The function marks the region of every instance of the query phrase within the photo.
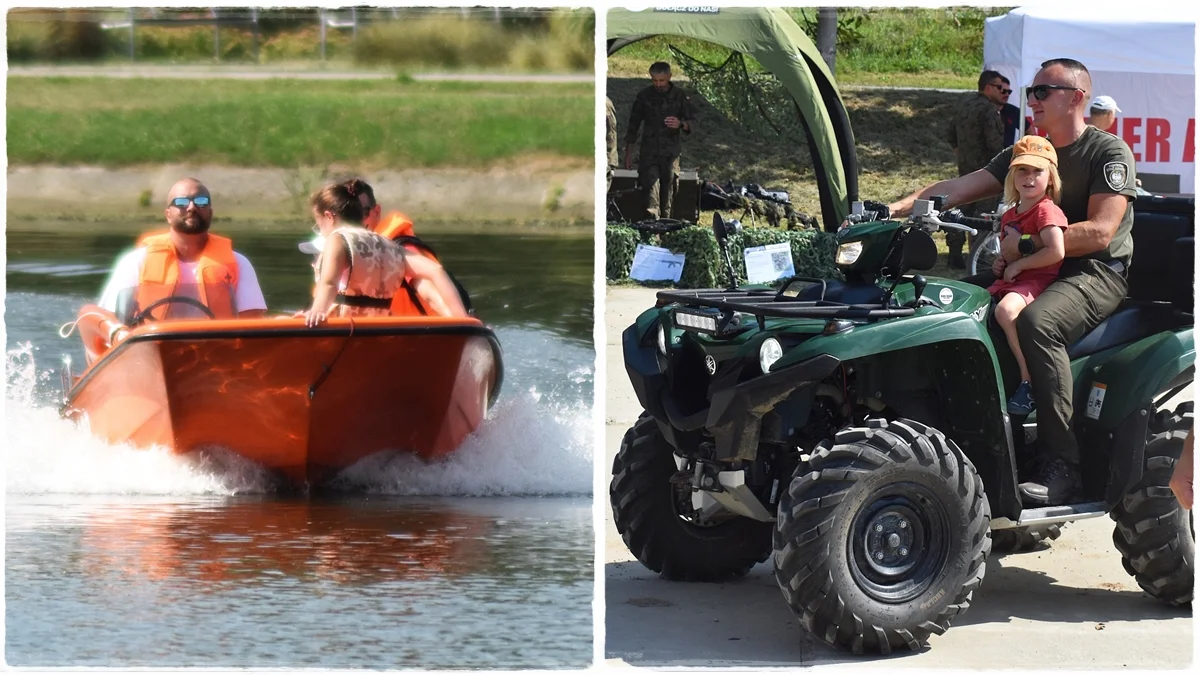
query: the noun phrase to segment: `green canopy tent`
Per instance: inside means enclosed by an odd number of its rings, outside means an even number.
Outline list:
[[[780,8],[756,8],[714,7],[701,9],[610,10],[607,19],[608,55],[640,40],[660,35],[670,35],[700,39],[752,57],[776,77],[792,96],[804,125],[817,179],[823,220],[826,230],[834,230],[850,212],[850,203],[858,199],[857,168],[853,136],[846,111],[832,75],[812,42],[794,20]]]

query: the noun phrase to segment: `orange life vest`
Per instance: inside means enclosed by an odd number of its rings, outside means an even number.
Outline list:
[[[394,211],[381,218],[379,223],[373,231],[400,244],[410,253],[416,253],[438,263],[437,259],[429,249],[421,245],[414,232],[413,223],[404,214]],[[411,284],[406,280],[404,287],[393,298],[390,310],[392,316],[426,316],[429,312],[424,308]]]
[[[235,296],[238,280],[238,267],[230,239],[209,234],[205,246],[197,263],[196,278],[192,281],[198,292],[200,302],[209,308],[217,319],[236,318]],[[139,239],[139,244],[146,252],[141,267],[137,292],[137,307],[142,310],[158,300],[175,295],[181,280],[179,262],[170,234],[170,232],[149,234]],[[168,302],[153,313],[159,319],[165,318],[171,306]]]

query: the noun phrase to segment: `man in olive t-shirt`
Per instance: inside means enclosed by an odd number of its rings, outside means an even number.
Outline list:
[[[1064,233],[1066,256],[1058,280],[1022,311],[1017,320],[1018,337],[1029,369],[1038,411],[1038,465],[1035,474],[1017,487],[1026,504],[1055,505],[1071,502],[1079,487],[1079,449],[1071,429],[1073,382],[1066,348],[1113,313],[1127,294],[1126,269],[1132,262],[1133,245],[1131,233],[1136,180],[1133,154],[1121,139],[1088,126],[1084,121],[1092,85],[1087,67],[1071,59],[1054,59],[1043,63],[1027,93],[1036,127],[1046,130],[1057,151],[1063,187],[1062,206],[1070,225]],[[894,217],[908,215],[915,199],[927,199],[932,195],[946,195],[950,206],[967,203],[1002,191],[1012,148],[1002,151],[986,168],[955,179],[938,182],[888,206]],[[1002,259],[1011,262],[1036,251],[1037,237],[1006,237],[1001,244]],[[989,273],[969,280],[985,286],[995,277]]]

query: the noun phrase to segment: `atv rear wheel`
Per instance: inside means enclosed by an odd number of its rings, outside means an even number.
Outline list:
[[[798,469],[780,503],[774,541],[776,579],[793,611],[805,628],[826,642],[858,653],[875,652],[886,654],[901,646],[919,650],[931,633],[944,634],[954,616],[966,610],[983,577],[991,542],[989,535],[990,509],[980,477],[958,447],[940,432],[913,420],[869,420],[867,427],[849,427],[819,446],[808,464]]]
[[[670,480],[677,470],[672,446],[665,440],[654,418],[644,413],[634,426],[627,431],[613,465],[613,478],[610,484],[610,498],[616,527],[627,547],[644,566],[670,580],[697,581],[716,581],[744,576],[755,565],[766,560],[770,554],[772,524],[737,516],[708,526],[686,520],[681,505],[691,504],[691,489],[689,485],[672,484]]]
[[[1122,556],[1122,563],[1126,570],[1148,594],[1171,605],[1182,606],[1190,604],[1193,598],[1195,541],[1190,512],[1182,508],[1168,486],[1176,462],[1182,451],[1185,438],[1192,427],[1192,402],[1180,404],[1174,414],[1160,411],[1151,422],[1144,454],[1145,467],[1142,479],[1109,514],[1116,523],[1112,539]]]
[[[1062,524],[1052,524],[1044,526],[1032,526],[1007,529],[993,530],[991,534],[992,542],[992,553],[1017,553],[1033,551],[1043,542],[1047,543],[1060,537]]]

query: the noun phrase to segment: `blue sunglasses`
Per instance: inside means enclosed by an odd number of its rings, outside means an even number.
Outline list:
[[[209,207],[211,204],[210,198],[206,196],[198,196],[193,198],[185,197],[176,197],[171,202],[172,205],[181,209],[186,209],[190,204],[194,204],[198,207],[201,208]]]

